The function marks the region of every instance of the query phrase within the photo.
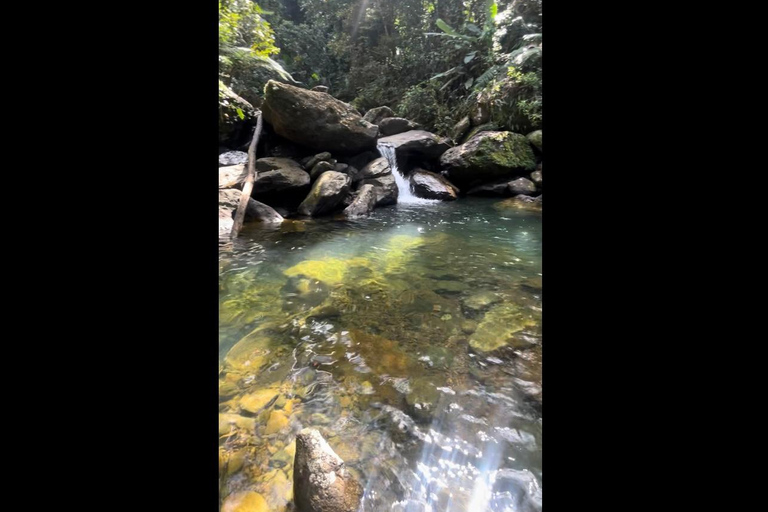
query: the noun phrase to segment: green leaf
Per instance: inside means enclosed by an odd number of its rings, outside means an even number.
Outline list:
[[[475,25],[470,23],[466,25],[466,28],[472,32],[478,35],[481,34],[481,30]]]
[[[442,30],[446,33],[455,37],[461,37],[461,35],[459,34],[451,27],[441,19],[437,19],[436,21],[436,25]]]
[[[241,120],[244,120],[245,116],[244,113],[241,108],[237,107],[236,108],[237,113]]]
[[[469,53],[465,56],[464,61],[465,64],[468,63],[474,59],[477,53],[477,51],[472,51],[474,52]]]
[[[490,20],[494,20],[498,12],[498,6],[495,0],[487,0],[488,7],[488,11]]]
[[[465,83],[465,88],[469,89],[472,85],[473,84],[474,78],[470,77]]]
[[[432,80],[443,77],[447,76],[452,73],[456,72],[460,67],[461,66],[457,66],[457,67],[452,68],[447,71],[434,76],[429,79]]]

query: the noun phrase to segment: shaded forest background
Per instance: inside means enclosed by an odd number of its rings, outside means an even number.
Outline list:
[[[333,96],[356,107],[361,113],[378,106],[387,105],[400,116],[418,122],[427,130],[451,137],[459,123],[469,117],[475,127],[465,139],[484,129],[498,129],[526,133],[541,128],[542,112],[541,83],[541,0],[260,0],[258,4],[247,0],[220,0],[219,5],[219,33],[220,90],[228,88],[256,107],[260,105],[265,82],[272,79],[308,88],[324,84]]]

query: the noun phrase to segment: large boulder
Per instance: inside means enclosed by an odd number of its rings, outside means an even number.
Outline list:
[[[543,152],[542,134],[542,130],[535,130],[527,135],[526,137],[530,142],[539,152]]]
[[[312,216],[318,216],[332,212],[340,205],[349,191],[351,181],[350,177],[344,174],[333,171],[325,171],[314,184],[308,195],[303,202],[299,205],[298,212],[303,215]]]
[[[380,138],[377,145],[385,145],[394,148],[397,158],[409,156],[419,156],[431,159],[437,159],[451,147],[446,139],[441,138],[434,134],[423,130],[412,130],[405,132]]]
[[[344,211],[345,216],[348,218],[355,218],[369,215],[372,212],[376,205],[377,197],[374,185],[370,184],[366,184],[359,189],[357,195],[354,200]]]
[[[388,118],[395,116],[394,112],[387,106],[374,107],[365,113],[364,120],[375,125],[379,125],[382,120]]]
[[[397,203],[399,192],[395,179],[391,172],[379,176],[378,177],[361,181],[359,187],[361,188],[368,184],[374,185],[374,191],[376,195],[376,205],[377,207],[389,205]]]
[[[294,498],[297,509],[301,512],[357,512],[363,493],[363,489],[346,468],[344,462],[331,448],[319,432],[313,429],[304,429],[296,436],[296,449],[294,461]]]
[[[310,176],[296,161],[287,158],[271,157],[257,159],[255,163],[256,177],[254,184],[253,194],[255,198],[273,201],[281,203],[287,200],[299,200],[307,193],[310,183]]]
[[[412,130],[415,130],[419,128],[419,124],[404,118],[390,117],[380,121],[378,125],[379,127],[379,134],[382,136],[388,136]]]
[[[419,197],[429,199],[434,199],[447,201],[457,199],[459,191],[459,189],[452,184],[442,175],[417,168],[411,174],[410,179],[414,194]]]
[[[505,131],[489,131],[480,133],[461,145],[450,149],[443,153],[440,159],[441,166],[446,171],[451,182],[459,184],[474,184],[482,182],[510,178],[529,173],[535,169],[536,163],[534,154],[525,136],[516,133]]]
[[[240,201],[242,194],[240,190],[234,189],[221,189],[219,192],[219,234],[222,235],[228,234],[231,230],[234,222],[234,216]],[[250,198],[245,213],[244,222],[255,221],[262,222],[266,224],[280,224],[284,220],[282,216],[269,206],[265,204]]]
[[[375,147],[378,127],[366,121],[350,106],[325,93],[310,91],[270,80],[265,87],[265,100],[262,107],[265,120],[272,125],[274,131],[285,138],[313,149],[350,153],[359,152]]]

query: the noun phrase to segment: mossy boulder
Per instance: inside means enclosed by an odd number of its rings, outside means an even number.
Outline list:
[[[233,147],[237,147],[242,141],[244,136],[247,136],[248,128],[254,122],[257,112],[253,105],[240,96],[236,94],[229,88],[223,82],[219,81],[219,142],[223,145]]]
[[[317,179],[305,200],[300,204],[298,210],[300,214],[310,216],[318,216],[330,213],[337,209],[342,203],[350,188],[351,180],[348,175],[329,170],[325,172]]]
[[[447,171],[450,181],[459,185],[474,184],[527,174],[536,168],[535,156],[526,137],[520,134],[506,131],[490,131],[480,133],[462,145],[447,150],[440,158],[440,163],[443,169]]]
[[[370,123],[377,125],[384,119],[396,116],[394,113],[388,106],[379,106],[371,109],[367,111],[364,117],[364,120]]]
[[[262,107],[265,119],[273,128],[277,134],[293,142],[313,149],[351,154],[375,148],[378,127],[366,121],[349,105],[325,93],[307,90],[270,80],[265,87],[265,99]]]

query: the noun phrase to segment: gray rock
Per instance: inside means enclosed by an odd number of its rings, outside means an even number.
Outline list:
[[[349,191],[351,180],[349,176],[329,170],[323,173],[314,184],[308,195],[298,208],[298,212],[303,215],[312,216],[318,216],[332,212],[341,204],[344,197]]]
[[[531,173],[530,177],[534,184],[536,185],[538,189],[542,189],[541,188],[543,184],[542,170],[538,170]]]
[[[379,177],[391,173],[388,161],[384,157],[380,157],[364,166],[355,176],[355,183],[360,181]]]
[[[519,178],[509,183],[509,190],[512,195],[524,194],[528,195],[532,194],[536,192],[536,186],[532,181],[525,178]]]
[[[310,183],[310,176],[296,161],[286,158],[268,157],[255,160],[256,177],[254,183],[253,195],[258,199],[273,199],[280,196],[297,195],[305,195]]]
[[[321,174],[327,171],[334,170],[334,164],[326,161],[320,161],[311,169],[310,174],[310,180],[313,181],[317,179]]]
[[[324,152],[316,154],[312,157],[308,158],[308,160],[302,164],[306,170],[310,170],[318,163],[322,161],[329,161],[332,156],[330,152]]]
[[[262,108],[264,117],[277,134],[291,141],[314,149],[345,152],[350,153],[363,151],[375,147],[378,127],[364,120],[353,108],[325,93],[310,91],[271,80],[265,85],[265,100]]]
[[[505,178],[513,178],[524,173],[529,173],[535,169],[536,165],[534,153],[528,141],[523,135],[506,131],[488,131],[477,134],[465,143],[445,151],[440,158],[441,167],[447,171],[449,180],[459,186],[476,182],[499,181]]]
[[[368,110],[363,118],[367,122],[377,125],[384,119],[395,116],[394,112],[390,108],[386,106],[381,106]]]
[[[529,141],[539,152],[543,152],[542,147],[543,149],[542,136],[542,130],[537,130],[528,134],[526,137]]]
[[[234,216],[242,194],[240,190],[234,189],[221,189],[219,192],[219,235],[230,234],[234,221]],[[278,224],[283,222],[283,217],[273,209],[267,205],[251,198],[245,213],[244,222],[258,221],[267,224]]]
[[[397,134],[412,130],[418,129],[419,125],[407,119],[395,117],[389,117],[378,122],[380,136],[388,136]]]
[[[469,130],[471,124],[469,116],[465,116],[453,127],[450,134],[451,138],[455,141],[459,141],[464,134]]]
[[[231,166],[235,165],[246,164],[248,156],[246,152],[240,151],[229,151],[219,155],[219,167],[227,166]]]
[[[378,151],[367,151],[357,155],[343,159],[343,162],[357,169],[362,169],[365,165],[374,160],[380,156]]]
[[[352,203],[344,210],[344,213],[347,218],[355,218],[369,215],[372,212],[376,205],[377,197],[374,185],[370,184],[366,184],[359,189],[356,197]]]
[[[507,180],[488,183],[476,186],[467,191],[467,195],[488,196],[505,196],[509,195],[509,181]]]
[[[368,179],[364,180],[360,183],[359,187],[369,184],[373,185],[376,196],[376,205],[377,207],[396,204],[399,192],[395,179],[391,172],[390,173],[382,175],[376,178]]]
[[[247,170],[244,164],[238,164],[240,165],[235,165],[223,167],[219,167],[219,188],[222,189],[236,188],[240,189],[245,181],[247,174]]]
[[[377,144],[384,144],[393,147],[398,158],[409,155],[413,155],[422,156],[426,158],[438,158],[450,148],[447,139],[441,138],[434,134],[423,130],[413,130],[397,134],[380,138]]]
[[[414,194],[419,197],[429,199],[436,199],[445,201],[454,200],[458,198],[459,189],[452,184],[442,175],[417,168],[411,174],[410,179]]]
[[[313,429],[304,429],[296,436],[296,450],[294,462],[294,499],[298,510],[302,512],[357,512],[363,493],[363,489],[346,468],[344,462],[331,448],[319,432]]]

